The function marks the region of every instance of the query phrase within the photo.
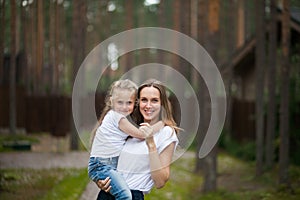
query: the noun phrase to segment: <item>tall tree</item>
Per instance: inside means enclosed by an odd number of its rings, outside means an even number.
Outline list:
[[[44,57],[44,33],[44,28],[43,1],[36,1],[37,5],[37,41],[36,46],[37,44],[36,51],[36,84],[36,92],[38,92],[40,94],[42,91],[43,80],[42,79],[42,73]]]
[[[174,0],[172,3],[173,13],[172,17],[173,21],[173,29],[180,32],[181,24],[180,14],[181,10],[180,5],[181,1],[179,0]],[[180,60],[178,56],[174,56],[173,54],[172,59],[172,64],[175,69],[179,71],[180,71]],[[180,48],[180,41],[174,41],[174,47],[178,49]]]
[[[191,0],[186,0],[184,1],[180,1],[180,9],[181,7],[180,14],[180,31],[185,34],[190,36],[191,30],[191,14],[190,16],[191,10]],[[188,63],[184,59],[180,59],[180,71],[189,81],[190,77],[190,67]],[[186,44],[182,44],[182,42],[180,42],[180,46],[184,46]]]
[[[270,3],[271,12],[270,19],[270,28],[268,33],[269,35],[269,41],[268,45],[269,49],[268,62],[268,97],[267,118],[267,122],[266,145],[265,156],[266,160],[266,167],[268,168],[272,167],[274,160],[275,149],[274,145],[276,114],[276,96],[275,92],[276,88],[276,72],[277,38],[277,3],[276,5],[277,0],[271,0]]]
[[[158,8],[158,23],[160,27],[166,27],[166,21],[167,23],[166,16],[167,18],[166,7],[166,0],[161,0],[159,5]],[[165,58],[167,54],[162,51],[158,50],[157,51],[157,58],[159,63],[165,63],[163,62],[167,59]]]
[[[264,103],[263,99],[264,93],[264,74],[266,63],[266,55],[265,46],[266,42],[265,35],[265,2],[260,0],[256,0],[256,20],[255,18],[256,26],[256,39],[255,59],[256,92],[255,107],[255,111],[256,143],[256,175],[261,176],[263,172],[263,151],[264,119]]]
[[[1,29],[0,34],[0,75],[1,73],[0,78],[0,84],[2,83],[3,75],[2,77],[3,72],[4,60],[4,38],[5,22],[5,0],[4,0],[1,2],[0,9],[0,16],[1,14],[0,21],[0,31]]]
[[[217,64],[218,60],[218,56],[217,52],[219,45],[219,24],[220,4],[220,0],[212,0],[208,2],[208,27],[207,40],[210,41],[205,44],[205,48]],[[207,156],[203,159],[204,167],[203,165],[204,178],[203,191],[206,192],[215,191],[217,187],[217,147],[215,146]],[[215,80],[209,80],[210,87],[213,87],[214,89],[210,94],[206,93],[204,101],[204,107],[205,113],[203,117],[204,118],[205,124],[209,124],[211,115],[207,113],[212,113],[212,109],[219,109],[215,107],[212,107],[210,101],[211,95],[216,96],[216,91],[217,89]],[[211,78],[211,69],[208,65],[205,69],[205,74],[208,74]]]
[[[204,138],[205,131],[206,131],[208,127],[204,120],[204,116],[206,112],[204,108],[205,97],[207,94],[207,89],[204,82],[202,78],[197,80],[198,85],[197,83],[198,88],[197,97],[199,101],[200,113],[201,118],[202,120],[200,122],[201,126],[200,126],[198,131],[196,137],[197,150],[195,154],[196,158],[195,172],[198,173],[203,169],[203,160],[198,158],[200,147],[201,149],[202,142]],[[207,7],[207,1],[199,1],[197,6],[198,6],[197,12],[198,12],[197,34],[199,44],[203,46],[204,44],[207,27],[207,17],[205,13],[206,13]]]
[[[20,5],[20,15],[21,23],[20,32],[23,34],[19,34],[20,41],[22,46],[22,53],[24,57],[22,59],[22,69],[23,67],[22,74],[22,80],[24,80],[24,85],[27,89],[27,84],[29,77],[27,76],[28,62],[28,41],[29,43],[28,34],[28,19],[27,15],[28,7],[27,5],[25,6],[22,5],[23,2],[21,0]]]
[[[290,0],[283,0],[282,21],[282,52],[281,75],[281,86],[280,97],[281,95],[280,104],[280,129],[279,127],[280,135],[280,139],[279,162],[279,184],[288,184],[289,178],[288,174],[289,158],[289,99],[290,93],[289,95],[290,75],[290,64],[289,60],[290,48]]]
[[[49,7],[49,39],[50,47],[49,64],[52,70],[51,91],[52,94],[57,94],[58,92],[58,65],[57,58],[59,53],[58,50],[59,31],[60,27],[58,25],[59,18],[58,13],[58,2],[56,1],[52,2],[51,0]]]
[[[10,73],[9,78],[10,76],[9,87],[9,115],[10,127],[10,131],[12,134],[16,134],[16,14],[17,16],[16,9],[16,2],[15,0],[11,0],[10,3],[11,13],[10,20],[10,26],[11,34],[10,32],[11,40],[11,47],[10,52],[11,50],[10,61]]]
[[[238,2],[237,17],[237,26],[238,24],[237,31],[237,47],[241,47],[244,44],[245,40],[245,19],[244,4],[244,0],[239,0]]]
[[[26,38],[26,44],[27,52],[28,60],[27,58],[28,63],[26,72],[27,78],[26,86],[27,90],[27,93],[30,94],[34,93],[35,91],[34,85],[36,81],[36,76],[34,71],[36,64],[36,58],[35,60],[36,52],[36,30],[35,26],[36,24],[34,19],[36,19],[36,13],[35,15],[36,9],[36,1],[34,1],[34,2],[28,5],[28,12],[27,10],[28,16],[28,20],[25,27],[27,31]]]
[[[134,19],[133,15],[134,7],[134,2],[133,0],[129,0],[125,2],[126,22],[126,30],[129,30],[133,28]],[[132,66],[133,68],[134,61],[133,63],[134,58],[133,55],[135,54],[128,54],[125,56],[126,60],[126,64],[125,71],[129,71]],[[132,38],[129,38],[127,42],[129,46],[132,41],[133,41]]]
[[[73,83],[74,83],[76,75],[82,61],[83,61],[85,53],[86,28],[87,24],[86,19],[87,8],[86,1],[84,0],[78,0],[73,2],[73,15],[72,28],[73,32],[71,44],[72,48],[73,67],[72,82]],[[70,147],[73,151],[78,149],[78,137],[72,115],[71,116],[71,138]],[[81,106],[77,105],[74,107],[78,108]]]

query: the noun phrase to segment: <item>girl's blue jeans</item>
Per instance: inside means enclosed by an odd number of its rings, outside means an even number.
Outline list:
[[[126,182],[122,176],[119,172],[117,172],[116,168],[118,161],[118,157],[108,158],[90,157],[88,168],[88,173],[90,178],[95,182],[99,180],[104,180],[108,176],[111,180],[110,187],[111,185],[110,193],[114,196],[116,200],[132,200],[132,196],[129,188]]]

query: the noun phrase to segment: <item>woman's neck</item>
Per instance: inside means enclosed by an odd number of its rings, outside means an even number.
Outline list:
[[[153,125],[159,121],[157,120],[144,120],[144,122],[149,123],[147,124]]]

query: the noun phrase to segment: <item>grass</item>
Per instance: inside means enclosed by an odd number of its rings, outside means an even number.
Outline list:
[[[158,190],[154,189],[144,197],[147,200],[195,200],[199,199],[204,200],[237,200],[241,199],[246,200],[282,200],[289,199],[293,200],[300,199],[300,168],[295,166],[291,166],[289,171],[291,179],[291,189],[277,185],[277,170],[276,168],[266,173],[262,176],[258,178],[254,176],[255,172],[255,163],[243,161],[222,152],[218,154],[218,164],[217,191],[209,193],[202,193],[203,178],[201,174],[196,174],[193,172],[195,164],[194,153],[189,152],[171,164],[171,176],[164,188]],[[59,199],[66,200],[70,199],[74,200],[79,199],[89,180],[86,169],[58,169],[44,170],[22,169],[17,170],[9,169],[4,170],[0,170],[0,199],[3,200],[9,199],[22,200],[28,199],[37,200]]]
[[[4,146],[5,143],[10,142],[20,142],[24,141],[28,142],[32,144],[34,143],[38,143],[40,141],[34,137],[29,136],[22,134],[10,135],[12,134],[0,134],[0,152],[14,151],[13,150],[13,149],[5,147]]]
[[[0,199],[7,200],[11,199],[18,200],[23,200],[27,199],[36,200],[60,199],[61,200],[78,199],[84,190],[89,180],[88,179],[86,169],[58,169],[44,170],[22,169],[14,170],[16,169],[6,169],[4,170],[0,170]]]
[[[194,156],[182,157],[171,165],[171,175],[170,179],[163,189],[154,189],[148,194],[145,197],[146,200],[183,200],[187,199],[192,200],[225,200],[223,199],[230,200],[284,200],[289,199],[293,200],[300,199],[300,168],[293,166],[290,169],[291,185],[293,190],[279,186],[277,183],[277,168],[271,171],[266,173],[260,178],[255,177],[255,162],[246,162],[233,157],[225,153],[219,153],[218,158],[218,164],[217,191],[209,193],[202,193],[202,188],[203,180],[202,175],[193,173],[194,167],[195,165]]]

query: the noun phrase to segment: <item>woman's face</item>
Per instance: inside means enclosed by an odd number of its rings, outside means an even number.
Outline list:
[[[160,93],[158,89],[154,87],[144,87],[140,92],[139,106],[140,112],[142,115],[144,119],[144,121],[150,124],[153,124],[159,121],[161,108],[161,104]]]

